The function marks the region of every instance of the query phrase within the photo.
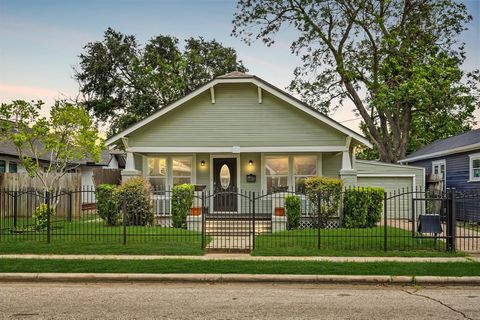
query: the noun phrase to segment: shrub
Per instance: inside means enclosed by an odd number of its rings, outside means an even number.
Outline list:
[[[117,186],[115,185],[105,184],[101,184],[96,187],[95,195],[96,193],[96,204],[97,212],[101,218],[105,221],[107,225],[112,226],[118,225],[121,219],[121,212],[117,197],[116,198]]]
[[[52,206],[48,207],[47,204],[41,204],[36,208],[32,214],[33,219],[34,217],[35,223],[35,230],[43,230],[47,228],[48,226],[48,214],[50,214],[50,220],[55,214],[55,210]]]
[[[294,229],[298,229],[300,224],[301,214],[301,201],[299,196],[291,195],[287,195],[285,198],[285,204],[287,220],[287,229],[289,230]]]
[[[188,215],[189,210],[193,203],[194,193],[194,185],[188,184],[181,184],[173,187],[172,192],[172,221],[173,227],[178,228],[186,228],[186,219]]]
[[[305,192],[314,209],[312,213],[312,222],[315,227],[324,227],[332,217],[337,216],[339,210],[343,185],[343,181],[335,178],[321,177],[312,177],[305,179]]]
[[[136,177],[123,182],[117,189],[115,193],[116,200],[120,207],[120,209],[125,208],[125,219],[127,225],[144,226],[154,224],[154,214],[152,210],[151,185],[142,177]]]
[[[380,188],[373,188],[367,187],[365,188],[361,188],[349,189],[345,191],[344,199],[343,220],[342,224],[346,228],[369,228],[375,226],[380,221],[383,208],[384,189]]]

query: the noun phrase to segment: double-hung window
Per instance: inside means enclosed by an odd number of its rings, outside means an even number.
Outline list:
[[[270,156],[265,158],[265,169],[266,189],[268,193],[275,192],[284,189],[288,189],[289,164],[289,160],[288,156]]]
[[[6,171],[6,161],[2,160],[0,160],[0,173],[5,173]]]
[[[159,189],[163,190],[166,188],[167,180],[167,159],[164,157],[149,157],[147,160],[147,177],[153,187]]]
[[[480,183],[480,154],[474,154],[469,156],[470,160],[469,169],[470,167],[470,181],[479,181]]]
[[[301,190],[304,184],[304,180],[309,177],[318,176],[317,163],[318,160],[317,155],[279,155],[271,156],[269,155],[264,157],[264,163],[266,190],[269,193],[283,191],[287,189],[292,190]]]
[[[147,177],[153,187],[160,190],[164,190],[173,186],[186,183],[193,183],[193,177],[192,172],[193,161],[192,157],[182,156],[176,157],[176,156],[147,157]]]
[[[293,169],[295,188],[297,190],[302,190],[304,185],[305,178],[316,176],[317,174],[317,157],[310,155],[303,155],[301,156],[294,156],[293,159],[294,171]]]
[[[188,184],[192,183],[192,157],[172,157],[172,186],[183,184]]]
[[[439,176],[441,185],[441,190],[446,190],[446,164],[445,160],[439,160],[437,161],[433,161],[432,164],[432,173],[438,176]]]
[[[8,172],[11,173],[17,173],[18,169],[17,164],[18,163],[10,161],[8,167],[9,168]]]

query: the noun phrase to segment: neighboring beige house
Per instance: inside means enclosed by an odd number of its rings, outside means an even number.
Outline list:
[[[99,162],[94,162],[87,159],[78,162],[79,165],[76,170],[81,176],[82,187],[94,187],[93,176],[93,170],[96,168],[111,168],[113,169],[124,168],[125,164],[124,155],[120,152],[106,150],[102,152]],[[26,172],[17,154],[17,150],[9,143],[5,142],[0,142],[0,173],[18,173]],[[49,159],[46,155],[44,158],[39,159],[42,166],[47,167],[49,163]]]
[[[365,185],[407,188],[423,186],[423,169],[389,164],[355,160],[354,149],[359,146],[372,147],[367,139],[256,76],[234,72],[216,78],[182,98],[107,140],[107,145],[125,149],[127,154],[126,167],[122,174],[124,179],[134,176],[146,176],[155,187],[167,189],[176,184],[188,183],[205,185],[212,192],[220,190],[237,190],[261,192],[272,192],[282,188],[296,189],[307,176],[325,176],[342,178],[347,186]],[[234,207],[221,210],[235,211]]]

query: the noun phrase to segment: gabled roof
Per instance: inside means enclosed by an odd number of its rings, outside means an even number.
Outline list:
[[[433,158],[442,156],[452,154],[478,149],[480,149],[480,129],[476,129],[465,133],[434,142],[419,149],[400,161],[400,163],[410,162]]]
[[[107,140],[106,145],[112,145],[122,138],[172,110],[214,86],[223,83],[251,83],[268,92],[280,99],[303,111],[324,123],[345,134],[360,143],[370,148],[373,146],[366,138],[352,130],[344,126],[322,113],[282,90],[276,87],[262,79],[256,76],[236,71],[217,77],[178,100],[169,105],[163,107],[156,112],[119,133]]]

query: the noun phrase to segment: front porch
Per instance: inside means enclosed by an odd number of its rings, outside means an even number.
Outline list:
[[[204,186],[204,190],[214,194],[223,191],[233,191],[246,194],[253,192],[260,194],[273,193],[286,190],[299,190],[302,186],[304,179],[308,177],[321,176],[340,178],[344,181],[345,186],[355,186],[357,181],[353,152],[348,147],[334,148],[313,148],[328,150],[321,152],[306,151],[310,148],[299,148],[294,152],[287,148],[274,149],[270,152],[240,152],[246,148],[232,147],[230,153],[211,152],[177,153],[127,152],[126,168],[122,173],[122,179],[128,179],[135,176],[142,176],[149,180],[155,190],[170,190],[172,186],[185,183]],[[236,201],[219,197],[212,208],[214,212],[231,212],[238,211],[240,199]]]

